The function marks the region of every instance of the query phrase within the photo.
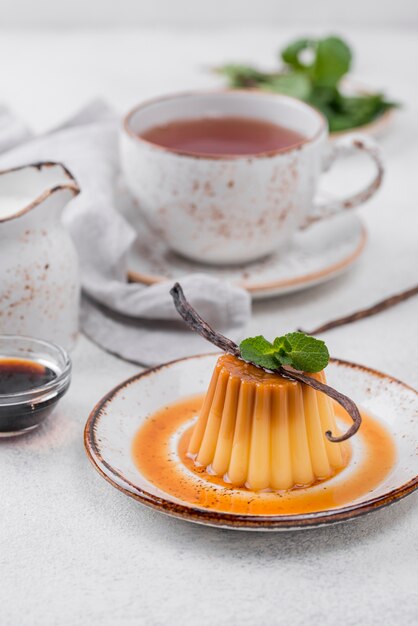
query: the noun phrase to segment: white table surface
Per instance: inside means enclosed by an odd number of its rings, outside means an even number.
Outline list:
[[[416,497],[412,496],[396,505],[348,524],[297,533],[263,534],[222,531],[170,519],[139,505],[111,487],[95,473],[84,454],[82,432],[88,413],[100,396],[139,368],[108,355],[81,336],[73,355],[74,373],[72,386],[53,417],[39,431],[16,441],[0,441],[0,558],[2,579],[0,589],[0,626],[111,625],[303,625],[339,626],[386,624],[410,625],[418,623],[417,586],[417,534]],[[0,39],[0,95],[39,131],[58,122],[91,98],[101,94],[122,111],[144,97],[183,88],[215,86],[219,80],[205,72],[205,67],[228,60],[255,60],[271,66],[277,47],[299,32],[272,29],[186,32],[153,29],[124,31],[2,32]],[[418,32],[375,31],[367,30],[347,33],[358,51],[357,78],[388,90],[405,105],[389,135],[382,142],[388,173],[381,193],[361,211],[370,235],[369,244],[360,262],[347,274],[323,286],[293,295],[255,304],[249,332],[272,336],[300,325],[308,328],[417,283],[418,86],[415,69],[418,58]],[[418,387],[417,349],[418,303],[415,299],[373,318],[324,335],[333,355],[376,367]]]

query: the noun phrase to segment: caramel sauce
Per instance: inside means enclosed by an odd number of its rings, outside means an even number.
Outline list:
[[[185,399],[165,407],[150,416],[138,431],[133,441],[132,450],[134,462],[144,476],[161,490],[189,504],[217,511],[241,514],[278,515],[290,515],[314,512],[337,508],[353,501],[371,491],[388,475],[396,460],[395,445],[389,433],[376,419],[362,411],[363,422],[357,436],[361,441],[361,450],[352,455],[347,467],[329,479],[306,488],[302,487],[280,492],[256,492],[242,488],[228,487],[220,477],[209,474],[205,469],[197,467],[187,455],[187,451],[196,416],[201,408],[204,397],[200,395]],[[335,415],[344,422],[350,423],[350,418],[339,405],[335,404]]]

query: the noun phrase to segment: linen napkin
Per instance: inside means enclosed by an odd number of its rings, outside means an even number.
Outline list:
[[[75,243],[79,255],[83,295],[81,305],[81,328],[92,340],[105,349],[123,358],[145,365],[152,365],[188,355],[213,351],[211,346],[197,335],[189,331],[176,312],[169,293],[171,281],[148,286],[127,283],[127,254],[137,234],[116,207],[115,196],[119,174],[118,141],[120,123],[117,115],[102,101],[94,101],[61,126],[41,136],[31,136],[24,125],[8,111],[0,109],[0,169],[45,160],[63,162],[75,177],[82,191],[66,208],[63,219]],[[249,294],[242,289],[202,273],[181,277],[180,281],[188,298],[204,318],[219,331],[235,340],[240,340],[250,315],[251,306]]]

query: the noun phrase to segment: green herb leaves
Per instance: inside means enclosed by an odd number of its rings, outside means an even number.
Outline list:
[[[296,40],[283,49],[281,53],[281,57],[285,63],[294,69],[299,70],[306,71],[309,66],[305,61],[305,63],[301,60],[301,56],[304,51],[311,49],[314,44],[315,46],[315,40],[305,38],[303,39]]]
[[[320,371],[328,365],[329,357],[329,352],[324,342],[299,332],[293,332],[277,338],[271,343],[262,336],[244,339],[239,346],[242,358],[264,368],[273,370],[283,365],[289,365],[298,370],[311,373]]]
[[[292,96],[304,100],[310,97],[311,87],[309,79],[305,74],[294,72],[296,73],[282,74],[272,77],[268,84],[263,85],[264,89]]]
[[[352,57],[351,51],[345,42],[338,38],[332,36],[321,40],[303,39],[298,40],[287,46],[281,53],[282,60],[291,68],[297,72],[302,72],[310,78],[313,84],[321,85],[331,87],[335,87],[339,81],[350,69]],[[311,58],[311,62],[303,62],[303,56],[307,56]]]
[[[257,336],[252,338],[248,338],[242,341],[239,346],[242,358],[255,364],[265,368],[274,370],[281,364],[276,360],[275,355],[278,352],[273,344],[272,344],[262,336]]]
[[[316,55],[313,67],[313,80],[316,84],[329,87],[336,87],[343,76],[349,72],[351,64],[352,58],[351,50],[344,41],[336,37],[329,37],[318,41],[316,48]]]
[[[350,71],[352,60],[352,53],[346,42],[334,35],[318,40],[306,38],[296,40],[282,50],[281,55],[284,66],[282,71],[267,73],[246,65],[226,65],[218,70],[225,76],[232,88],[253,87],[293,96],[307,102],[321,111],[328,120],[331,132],[360,127],[372,121],[381,115],[388,109],[395,107],[396,103],[387,101],[382,94],[370,93],[363,93],[352,96],[342,92],[339,88],[340,80]]]
[[[250,66],[238,64],[227,64],[217,69],[217,72],[223,75],[228,79],[230,87],[234,88],[238,88],[262,85],[268,75]]]

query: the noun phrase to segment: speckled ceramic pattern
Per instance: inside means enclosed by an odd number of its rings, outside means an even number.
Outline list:
[[[126,115],[121,139],[121,163],[125,179],[131,192],[137,199],[149,222],[160,229],[161,235],[173,250],[195,260],[202,260],[213,264],[247,262],[261,257],[286,244],[292,234],[305,219],[309,212],[327,148],[327,127],[324,118],[315,110],[300,101],[282,95],[241,90],[210,92],[194,92],[169,95],[140,105]],[[294,146],[255,155],[204,155],[181,153],[158,146],[138,137],[143,129],[178,119],[207,116],[208,115],[228,115],[257,117],[273,122],[285,119],[288,126],[300,132],[305,138]]]
[[[298,229],[361,205],[374,195],[381,185],[384,169],[378,146],[371,139],[361,135],[346,135],[329,144],[326,119],[309,105],[288,96],[255,90],[223,90],[208,92],[193,92],[168,95],[140,104],[125,116],[121,142],[121,162],[125,180],[141,211],[172,250],[195,261],[216,265],[246,263],[258,260],[277,251],[283,252]],[[142,138],[141,134],[153,126],[166,124],[174,120],[204,117],[215,115],[250,117],[284,125],[299,132],[303,138],[296,144],[283,148],[255,154],[210,155],[184,152],[154,144]],[[344,182],[337,198],[318,200],[317,193],[321,173],[328,170],[341,157],[359,152],[366,154],[373,163],[375,172],[370,183],[355,193],[346,196]]]
[[[187,504],[165,493],[152,484],[143,476],[135,465],[131,453],[132,439],[143,421],[162,406],[184,397],[205,391],[218,355],[212,354],[174,361],[130,378],[110,392],[96,405],[88,419],[85,430],[85,445],[88,456],[99,473],[114,486],[133,498],[164,513],[190,521],[227,528],[262,530],[293,530],[340,522],[351,519],[390,504],[412,492],[418,485],[418,459],[416,453],[416,443],[418,407],[418,395],[416,391],[397,380],[379,372],[351,363],[333,359],[327,369],[328,382],[355,399],[359,406],[380,420],[392,433],[397,451],[397,462],[385,480],[371,492],[342,507],[330,510],[300,515],[278,516],[263,516],[223,513]]]
[[[80,191],[74,178],[66,168],[59,163],[42,162],[0,171],[0,329],[3,334],[27,335],[51,341],[70,350],[74,345],[78,333],[79,300],[80,289],[77,254],[73,242],[61,222],[61,214],[64,208]]]
[[[164,242],[157,231],[151,229],[139,215],[135,213],[129,199],[125,198],[123,210],[127,218],[135,228],[138,234],[137,239],[130,251],[128,262],[130,280],[151,284],[167,279],[174,280],[193,272],[200,271],[226,280],[247,289],[255,299],[259,299],[296,291],[324,282],[348,269],[359,256],[365,247],[367,236],[366,231],[359,217],[353,213],[347,213],[313,225],[308,229],[298,232],[286,250],[268,257],[260,261],[245,265],[222,267],[197,264],[173,253]]]

